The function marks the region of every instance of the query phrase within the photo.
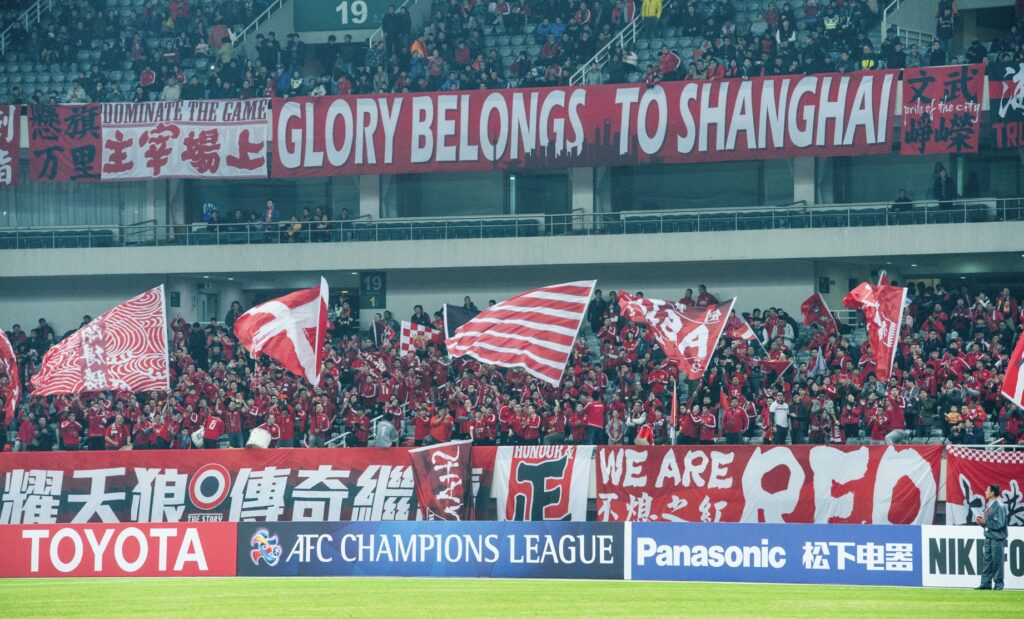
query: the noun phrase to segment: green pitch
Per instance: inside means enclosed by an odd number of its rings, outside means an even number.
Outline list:
[[[310,617],[325,616],[406,618],[411,617],[511,617],[516,616],[588,618],[593,617],[829,617],[852,616],[951,617],[1024,616],[1024,592],[1003,592],[966,590],[683,583],[656,583],[528,580],[283,578],[279,579],[222,578],[218,579],[49,579],[0,581],[0,617],[103,617],[108,618],[173,616],[195,619],[201,617]]]

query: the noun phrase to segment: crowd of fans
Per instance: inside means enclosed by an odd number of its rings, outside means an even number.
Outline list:
[[[77,61],[78,53],[101,40],[99,56],[62,91],[13,87],[6,98],[13,103],[60,103],[337,95],[562,85],[633,19],[644,19],[643,38],[662,44],[653,63],[646,64],[634,45],[624,48],[614,46],[607,66],[587,72],[587,83],[734,78],[895,68],[989,61],[989,76],[1004,78],[1006,69],[1024,62],[1024,24],[1019,11],[1016,22],[987,45],[977,39],[961,47],[953,43],[963,34],[959,11],[953,0],[937,0],[935,40],[927,50],[903,43],[893,27],[877,48],[869,35],[878,25],[880,17],[866,0],[806,0],[795,9],[789,2],[768,2],[764,9],[751,13],[743,0],[573,0],[565,2],[546,0],[432,0],[430,20],[422,30],[414,30],[408,9],[391,6],[382,21],[382,37],[369,43],[331,34],[327,44],[307,45],[298,34],[257,33],[254,51],[247,55],[233,44],[231,34],[264,10],[267,0],[220,0],[199,3],[194,0],[149,0],[142,9],[123,15],[100,0],[80,0],[59,5],[53,17],[27,31],[20,24],[12,31],[12,58],[67,68]],[[123,70],[131,78],[129,90],[113,77]],[[500,36],[511,39],[504,48],[495,44]]]
[[[415,354],[396,354],[399,326],[389,312],[376,316],[370,332],[359,332],[356,313],[344,299],[333,310],[321,385],[316,389],[266,359],[250,360],[231,330],[244,309],[235,301],[223,321],[189,324],[179,317],[172,322],[171,393],[121,392],[23,398],[6,436],[13,450],[190,449],[199,443],[192,438],[202,428],[204,448],[243,447],[254,429],[265,430],[276,447],[420,445],[466,436],[478,444],[665,444],[773,442],[780,443],[942,442],[972,444],[993,440],[1014,444],[1024,441],[1022,411],[999,397],[999,386],[1024,318],[1024,309],[1006,288],[990,298],[983,293],[912,283],[893,374],[887,384],[876,380],[865,343],[853,345],[850,333],[804,327],[781,309],[754,310],[744,315],[757,340],[744,340],[741,318],[733,315],[705,376],[698,382],[681,381],[646,329],[621,317],[615,295],[596,292],[561,385],[556,389],[518,369],[497,369],[468,358],[446,360],[442,342],[428,343]],[[29,332],[15,325],[10,333],[26,385],[57,338],[53,327],[42,318]],[[689,289],[679,302],[699,306],[718,302],[702,285],[695,298]],[[430,316],[416,305],[410,321],[441,328],[440,313]],[[671,428],[671,394],[678,380],[678,417]],[[463,307],[478,311],[469,296]]]

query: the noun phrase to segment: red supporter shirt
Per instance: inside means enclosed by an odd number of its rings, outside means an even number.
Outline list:
[[[63,420],[60,425],[60,432],[63,443],[66,446],[79,445],[79,436],[83,426],[74,419],[69,420]]]
[[[606,408],[605,403],[595,400],[588,403],[584,408],[583,412],[586,418],[586,426],[603,429],[605,424],[605,418]]]
[[[107,450],[114,450],[119,449],[127,445],[129,436],[127,427],[123,425],[119,427],[113,423],[107,429],[105,433],[105,437],[107,440],[105,446]]]

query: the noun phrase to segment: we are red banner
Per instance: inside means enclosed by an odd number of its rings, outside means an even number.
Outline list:
[[[231,523],[164,524],[105,524],[99,523],[25,526],[0,525],[0,545],[4,550],[4,559],[0,564],[0,578],[59,577],[158,577],[236,576],[237,524]]]
[[[889,152],[897,76],[896,70],[844,74],[800,75],[734,80],[666,82],[650,87],[634,84],[441,93],[274,99],[274,177],[290,177],[603,166],[876,154]]]
[[[902,130],[901,155],[919,155],[953,153],[974,153],[978,152],[985,70],[985,64],[909,68],[904,70],[902,94]]]
[[[473,505],[471,487],[471,466],[472,446],[470,440],[446,443],[413,449],[409,451],[413,466],[417,495],[423,517],[427,520],[470,520]]]
[[[302,449],[73,452],[0,454],[0,524],[49,524],[75,522],[343,521],[416,520],[418,512],[411,458],[405,448],[384,449]],[[472,494],[489,497],[496,447],[473,447]]]
[[[942,446],[803,446],[747,447],[598,447],[596,465],[597,519],[603,521],[736,522],[931,524],[934,519]]]
[[[5,105],[0,107],[0,187],[14,186],[18,184],[19,178],[20,127],[21,123],[20,112],[20,105]]]
[[[101,133],[99,104],[71,105],[48,105],[39,104],[29,106],[29,153],[30,177],[32,181],[52,181],[63,182],[72,181],[91,182],[100,180],[100,151]]]
[[[946,452],[947,465],[946,486],[946,523],[952,525],[974,525],[974,519],[982,513],[986,501],[985,493],[990,483],[1000,486],[1000,499],[1007,508],[1007,521],[1010,526],[1024,526],[1024,452],[998,449],[986,450],[949,445]]]

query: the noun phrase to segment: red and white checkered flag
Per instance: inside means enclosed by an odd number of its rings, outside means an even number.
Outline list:
[[[426,348],[429,344],[442,342],[442,333],[431,327],[413,323],[406,321],[401,321],[401,333],[399,347],[399,354],[402,356]]]

